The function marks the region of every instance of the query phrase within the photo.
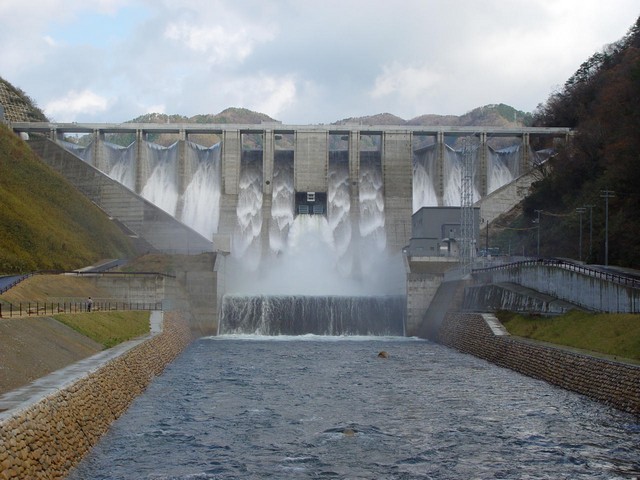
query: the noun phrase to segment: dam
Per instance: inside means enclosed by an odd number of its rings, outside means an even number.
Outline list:
[[[412,214],[423,207],[460,207],[463,201],[462,180],[471,175],[469,198],[479,207],[482,221],[491,221],[494,214],[482,210],[483,201],[546,161],[558,143],[566,141],[571,131],[564,128],[432,127],[341,125],[296,126],[277,124],[249,125],[146,124],[63,124],[13,123],[12,129],[22,135],[41,135],[67,152],[66,164],[80,159],[93,177],[90,183],[114,181],[120,190],[116,196],[137,196],[161,212],[145,211],[137,220],[126,222],[132,208],[104,209],[136,233],[142,234],[157,250],[176,253],[218,252],[217,311],[234,318],[238,314],[221,308],[223,294],[314,297],[380,297],[396,303],[395,297],[406,295],[406,268],[403,253],[412,235]],[[169,216],[174,225],[160,234],[140,232],[150,217]],[[471,145],[471,171],[464,172],[463,141]],[[97,204],[104,204],[104,189],[87,186]],[[175,139],[168,147],[152,141],[163,133]],[[114,135],[127,135],[131,141],[126,147],[112,142]],[[41,157],[55,157],[58,153],[45,153],[46,145],[40,150]],[[81,145],[67,140],[87,135]],[[396,313],[405,317],[407,308]],[[184,238],[174,232],[185,231]]]

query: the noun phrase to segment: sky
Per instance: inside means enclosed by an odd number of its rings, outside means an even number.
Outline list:
[[[329,123],[352,117],[390,113],[407,120],[423,114],[461,115],[483,105],[502,103],[530,113],[556,90],[593,54],[625,36],[640,14],[639,0],[361,0],[0,0],[0,76],[28,94],[53,122],[123,122],[151,112],[182,115],[215,114],[229,107],[241,107],[264,113],[285,124],[300,125]]]

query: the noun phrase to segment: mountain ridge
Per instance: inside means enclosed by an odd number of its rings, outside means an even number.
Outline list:
[[[379,113],[357,117],[350,117],[333,122],[328,125],[345,125],[349,124],[368,125],[447,126],[470,126],[474,125],[511,127],[530,125],[533,117],[531,113],[520,111],[508,105],[500,103],[480,106],[462,115],[443,115],[426,113],[407,120],[391,113]],[[266,114],[241,107],[228,107],[215,114],[209,113],[197,114],[190,117],[180,114],[170,114],[154,112],[144,114],[129,120],[124,120],[123,123],[153,123],[162,124],[183,123],[206,124],[243,124],[284,123],[280,120],[275,119]],[[0,76],[0,103],[4,108],[5,121],[12,122],[50,121],[34,101],[27,94]]]

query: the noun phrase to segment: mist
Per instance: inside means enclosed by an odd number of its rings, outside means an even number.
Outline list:
[[[401,295],[405,293],[405,278],[404,265],[401,253],[392,254],[366,242],[353,239],[350,250],[345,254],[341,255],[337,252],[331,230],[324,216],[299,215],[294,221],[287,240],[287,246],[281,253],[268,256],[262,260],[257,268],[243,259],[230,256],[226,269],[227,273],[226,293],[252,295],[370,296],[383,295]]]

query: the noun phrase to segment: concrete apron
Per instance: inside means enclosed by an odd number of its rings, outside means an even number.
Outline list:
[[[150,317],[150,333],[133,340],[127,341],[51,373],[24,386],[6,393],[0,397],[0,423],[12,417],[49,396],[54,394],[96,371],[109,362],[162,332],[163,318],[163,311],[152,311]]]

